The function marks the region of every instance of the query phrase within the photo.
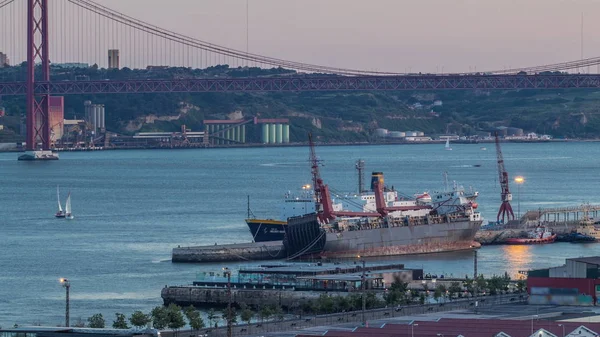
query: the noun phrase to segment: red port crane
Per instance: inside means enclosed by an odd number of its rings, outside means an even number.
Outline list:
[[[512,199],[512,195],[509,190],[509,185],[508,174],[505,168],[504,164],[503,155],[501,149],[498,134],[496,131],[495,136],[495,141],[498,167],[499,181],[501,188],[501,203],[499,211],[497,215],[497,221],[500,222],[500,217],[502,217],[502,223],[504,223],[505,217],[509,220],[514,219],[514,214],[510,202]]]

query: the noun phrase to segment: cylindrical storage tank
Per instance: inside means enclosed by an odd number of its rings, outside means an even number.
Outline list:
[[[227,131],[226,129],[226,135],[227,143],[229,143],[229,140],[233,139],[232,138],[232,129],[228,129]]]
[[[243,144],[244,143],[246,142],[246,138],[245,134],[246,130],[246,125],[242,125],[241,128],[241,133],[240,140]]]
[[[417,136],[421,136],[420,137],[424,136],[424,132],[420,131],[417,131]]]
[[[105,129],[105,108],[103,104],[101,107],[101,123],[100,127],[103,129]]]
[[[404,138],[406,136],[405,132],[397,131],[392,131],[388,133],[388,137],[391,138]]]
[[[241,125],[240,127],[239,125],[234,128],[234,138],[237,143],[240,143],[240,135]]]
[[[269,143],[269,128],[268,124],[263,124],[262,127],[262,140],[263,144],[265,144]]]
[[[417,136],[417,132],[413,131],[407,131],[405,135],[407,137],[415,137]]]
[[[269,124],[269,143],[272,144],[276,142],[276,125],[274,124]]]
[[[224,140],[223,139],[225,135],[222,131],[224,129],[224,125],[223,124],[219,124],[219,131],[218,136],[220,137],[219,141],[219,145],[223,145],[224,144]]]
[[[276,143],[281,144],[283,141],[283,127],[281,123],[278,123],[276,126]]]
[[[283,127],[283,143],[289,143],[289,124],[285,124]]]
[[[382,138],[387,137],[388,131],[387,129],[379,128],[375,130],[375,136],[378,137]]]
[[[99,127],[100,123],[100,105],[95,105],[94,108],[94,122],[93,126],[94,130],[92,131],[96,132]]]

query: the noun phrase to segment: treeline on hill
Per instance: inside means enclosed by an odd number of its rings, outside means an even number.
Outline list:
[[[334,92],[210,93],[129,94],[97,95],[69,95],[65,100],[65,119],[80,118],[84,115],[83,102],[87,100],[105,105],[107,130],[128,134],[141,131],[178,131],[183,124],[194,130],[201,130],[203,119],[227,119],[229,114],[238,111],[246,118],[257,116],[264,118],[287,118],[291,120],[290,137],[292,142],[305,141],[307,132],[311,131],[322,141],[369,141],[374,129],[379,128],[402,131],[415,130],[428,134],[453,133],[461,135],[471,135],[480,130],[489,130],[496,126],[513,126],[532,132],[570,138],[595,138],[600,136],[600,120],[597,108],[600,104],[600,90],[571,89],[567,90],[525,90],[503,91],[464,90],[456,91]],[[321,74],[299,75],[288,69],[234,68],[224,65],[201,69],[156,67],[147,69],[102,69],[95,65],[87,68],[61,68],[53,65],[51,72],[53,81],[72,80],[100,80],[192,78],[226,78],[250,76],[334,76]],[[4,133],[18,134],[20,118],[25,112],[25,102],[22,96],[4,96],[0,102],[8,115],[0,120],[5,127]],[[0,68],[0,81],[24,81],[26,72],[25,63],[14,67]],[[149,123],[143,119],[147,116],[171,117]]]

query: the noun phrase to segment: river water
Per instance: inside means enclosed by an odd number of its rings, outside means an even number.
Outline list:
[[[85,319],[95,313],[102,313],[111,323],[115,312],[129,314],[137,309],[146,311],[161,303],[160,290],[166,285],[189,284],[201,271],[219,271],[224,265],[171,264],[170,259],[171,249],[176,246],[244,242],[252,239],[244,222],[249,194],[253,213],[258,217],[277,218],[283,195],[311,182],[307,147],[254,148],[80,152],[62,153],[58,162],[18,162],[14,153],[0,153],[0,295],[0,326],[43,324],[55,325],[63,323],[65,294],[57,279],[65,277],[71,281],[71,320]],[[317,146],[317,154],[322,159],[321,176],[334,190],[353,193],[357,189],[355,163],[359,158],[366,161],[367,177],[370,171],[384,171],[386,184],[409,195],[443,189],[443,171],[448,172],[448,180],[480,191],[479,208],[487,220],[494,220],[499,204],[500,189],[497,180],[496,157],[493,144],[453,144],[453,151],[444,151],[443,145]],[[512,183],[514,211],[543,207],[574,206],[586,202],[600,204],[600,185],[597,172],[600,165],[600,146],[595,143],[540,143],[536,144],[502,144],[506,166],[511,176],[522,175],[526,182],[518,188]],[[565,258],[600,254],[600,244],[557,244],[530,246],[488,246],[478,251],[478,270],[489,275],[506,271],[515,276],[519,270],[563,264]],[[394,258],[408,267],[421,268],[430,273],[460,276],[473,273],[473,252],[459,252]],[[67,192],[71,191],[74,220],[56,219],[56,185],[60,185],[63,202]]]

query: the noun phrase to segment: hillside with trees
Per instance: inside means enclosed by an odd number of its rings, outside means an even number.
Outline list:
[[[216,93],[128,94],[98,95],[68,95],[65,99],[65,119],[83,118],[84,101],[89,100],[97,104],[104,104],[106,111],[106,126],[109,131],[125,134],[148,131],[178,131],[183,124],[195,131],[203,130],[203,119],[249,118],[256,116],[263,118],[290,118],[290,141],[304,141],[309,130],[323,141],[336,142],[370,141],[375,128],[403,131],[413,130],[422,131],[429,135],[450,133],[468,136],[500,126],[511,126],[542,134],[549,134],[557,138],[597,138],[600,134],[600,90],[571,89],[567,90],[516,90],[508,91],[492,90],[364,92],[322,92]],[[182,78],[225,78],[251,76],[288,76],[296,73],[287,69],[231,68],[226,65],[199,69],[155,67],[147,69],[101,69],[95,65],[87,68],[66,68],[52,66],[52,81],[73,80],[151,79]],[[4,128],[0,135],[19,138],[19,125],[25,113],[25,101],[23,96],[3,96],[0,103],[7,115],[0,120]],[[0,81],[25,81],[26,65],[0,68]]]

